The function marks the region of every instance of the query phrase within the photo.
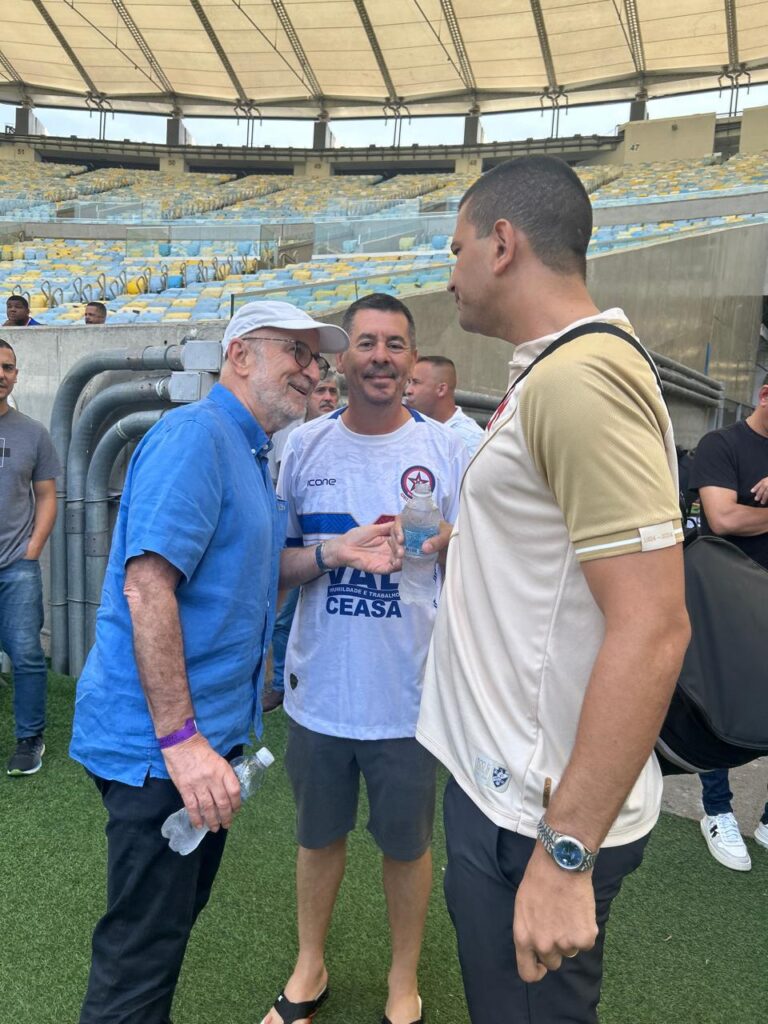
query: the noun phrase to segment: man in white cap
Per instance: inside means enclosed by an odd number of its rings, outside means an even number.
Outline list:
[[[343,329],[317,322],[288,303],[261,302],[244,305],[228,324],[223,341],[225,359],[218,382],[203,401],[169,412],[141,441],[129,465],[97,622],[96,641],[79,681],[71,753],[94,778],[108,813],[108,908],[94,931],[92,964],[81,1024],[167,1024],[180,968],[193,923],[207,902],[222,854],[227,830],[240,804],[239,784],[229,762],[261,727],[261,689],[272,626],[285,527],[267,467],[270,434],[305,411],[308,396],[329,367],[321,352],[342,352],[349,342]],[[352,531],[325,548],[329,561],[379,571],[391,556],[382,547],[387,526]],[[172,852],[160,832],[164,820],[184,805],[194,826],[211,829],[194,852],[184,857]]]

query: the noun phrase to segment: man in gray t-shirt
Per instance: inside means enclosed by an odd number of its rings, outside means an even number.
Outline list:
[[[7,771],[10,776],[30,775],[38,771],[43,761],[47,672],[40,637],[43,621],[42,583],[38,559],[53,527],[56,516],[55,478],[60,472],[59,463],[47,429],[10,406],[8,399],[16,383],[18,372],[14,350],[0,338],[0,646],[10,657],[14,672],[14,704],[16,748],[8,763]]]

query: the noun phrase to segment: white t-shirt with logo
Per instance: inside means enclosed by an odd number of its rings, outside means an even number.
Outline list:
[[[358,739],[402,738],[415,736],[425,661],[435,616],[440,582],[437,578],[433,607],[401,604],[398,591],[399,573],[389,575],[369,574],[341,567],[303,585],[290,636],[285,671],[285,710],[299,724],[319,733]],[[383,435],[363,435],[350,431],[342,421],[343,409],[293,430],[285,446],[277,491],[288,504],[288,546],[311,546],[356,526],[389,519],[400,513],[416,482],[428,480],[443,520],[453,523],[457,515],[460,483],[469,458],[464,444],[453,432],[410,409],[411,417],[399,430]]]

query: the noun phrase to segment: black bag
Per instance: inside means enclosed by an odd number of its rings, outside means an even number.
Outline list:
[[[656,748],[663,774],[693,773],[738,767],[768,753],[768,572],[733,544],[720,537],[708,535],[697,538],[684,551],[686,599],[693,634]]]

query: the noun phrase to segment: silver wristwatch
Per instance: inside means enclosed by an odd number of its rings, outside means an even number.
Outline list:
[[[557,832],[542,818],[537,826],[537,837],[546,851],[560,868],[568,871],[583,872],[590,870],[594,867],[597,853],[591,851],[580,841],[574,837]]]

